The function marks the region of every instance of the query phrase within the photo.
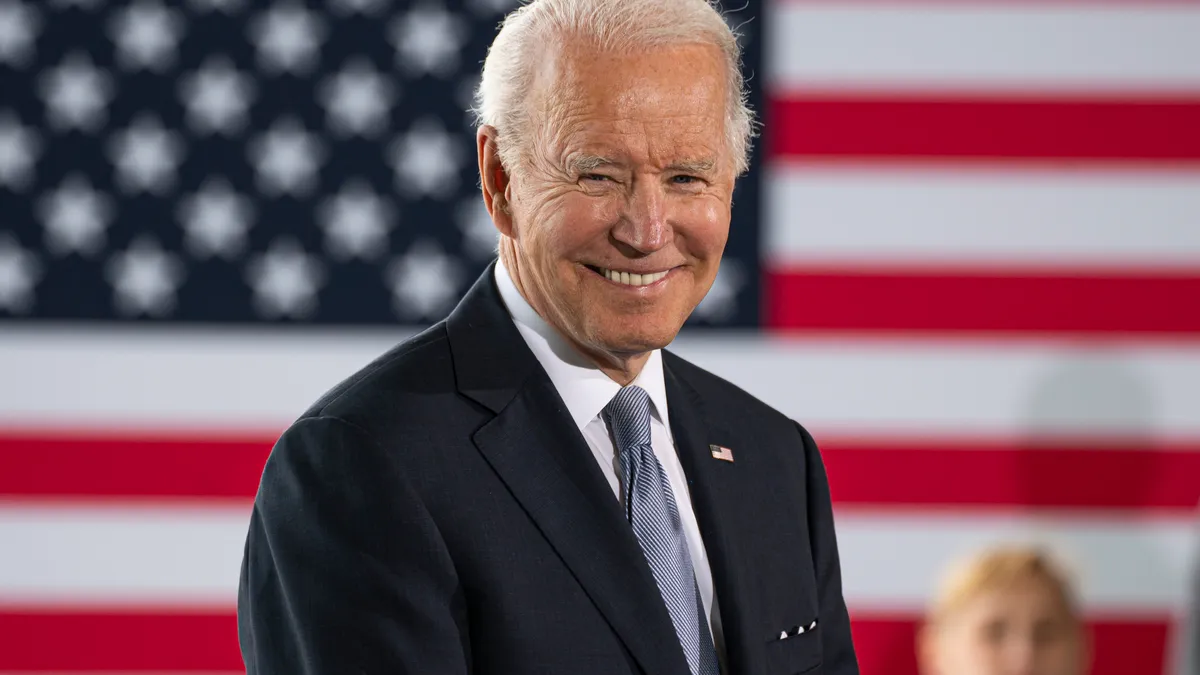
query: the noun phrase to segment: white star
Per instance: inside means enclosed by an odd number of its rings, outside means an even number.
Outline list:
[[[34,165],[41,151],[41,141],[33,128],[23,126],[18,118],[9,111],[0,112],[0,186],[7,186],[17,191],[28,186],[32,177]]]
[[[394,20],[390,29],[390,42],[397,52],[397,62],[413,75],[432,74],[442,77],[452,74],[458,64],[459,52],[466,38],[467,31],[460,18],[439,7],[423,5]]]
[[[161,195],[174,184],[176,171],[184,151],[184,145],[178,133],[164,128],[158,118],[143,113],[135,119],[129,128],[113,134],[108,145],[109,157],[117,171],[117,183],[126,193],[146,192]]]
[[[256,95],[254,82],[250,77],[237,71],[229,58],[223,55],[208,58],[200,69],[182,77],[179,86],[181,98],[186,108],[188,124],[200,134],[220,133],[229,136],[241,130],[246,126],[247,109]]]
[[[486,260],[495,256],[497,252],[499,233],[482,199],[477,196],[459,203],[456,214],[456,221],[463,237],[463,250],[473,258]]]
[[[31,252],[22,248],[11,235],[0,235],[0,307],[13,315],[26,312],[32,307],[34,298],[33,289],[41,276],[41,266]]]
[[[335,12],[343,16],[347,16],[357,13],[366,16],[375,16],[388,4],[389,0],[331,0],[330,5]]]
[[[104,230],[113,214],[112,199],[94,190],[81,174],[72,174],[66,178],[57,190],[45,194],[38,201],[37,210],[46,230],[46,244],[48,249],[61,257],[75,251],[85,256],[95,254],[101,248],[104,238]]]
[[[346,183],[336,195],[325,200],[318,208],[317,217],[326,234],[326,247],[335,258],[342,260],[356,257],[366,260],[376,258],[387,249],[389,232],[396,218],[396,210],[390,201],[377,195],[365,181],[355,179]]]
[[[257,47],[260,65],[272,73],[287,72],[298,74],[306,73],[315,63],[317,50],[325,37],[327,28],[317,15],[308,11],[300,4],[278,2],[270,9],[252,20],[249,27],[251,36]]]
[[[457,188],[459,181],[458,174],[464,152],[462,144],[448,134],[435,119],[424,119],[415,123],[406,134],[396,139],[389,147],[389,159],[395,174],[397,188],[413,196],[425,195],[443,197],[451,193]]]
[[[130,315],[164,316],[172,311],[175,305],[175,295],[183,276],[183,267],[177,257],[162,250],[158,244],[146,238],[139,238],[132,243],[127,250],[113,255],[109,260],[105,269],[106,278],[113,287],[115,306],[120,313]]]
[[[249,147],[250,158],[255,167],[258,187],[273,197],[283,193],[300,196],[307,194],[315,185],[317,173],[324,159],[325,151],[318,138],[305,130],[301,124],[293,118],[275,121],[268,130],[251,141]]]
[[[206,180],[198,192],[181,199],[178,216],[185,230],[185,243],[196,257],[205,258],[213,256],[231,259],[244,248],[247,232],[254,218],[254,207],[249,199],[233,191],[227,181],[218,178]]]
[[[740,265],[736,261],[726,260],[721,263],[716,279],[706,296],[695,309],[693,314],[696,318],[712,322],[727,320],[733,317],[737,309],[737,297],[739,290],[745,285],[745,275]]]
[[[458,261],[444,254],[439,246],[431,240],[415,242],[404,255],[394,260],[387,268],[386,278],[392,292],[394,309],[403,319],[428,319],[439,318],[450,306],[457,296],[459,287],[463,280],[464,273]]]
[[[109,25],[109,34],[117,49],[117,62],[128,70],[146,69],[155,72],[161,72],[173,64],[184,23],[178,12],[171,10],[152,0],[139,0],[114,15]]]
[[[324,278],[324,271],[316,258],[307,254],[294,239],[275,239],[266,253],[257,257],[248,264],[247,271],[248,280],[254,291],[254,301],[260,315],[270,318],[285,316],[301,318],[310,314],[316,309],[316,293]]]
[[[388,114],[395,96],[395,87],[391,79],[383,76],[365,60],[357,59],[347,65],[338,73],[324,80],[318,88],[318,95],[329,119],[329,126],[340,135],[376,136],[385,129]]]
[[[49,69],[41,74],[38,85],[47,109],[47,116],[51,125],[60,130],[75,128],[94,132],[105,120],[107,106],[113,94],[112,78],[105,72],[95,68],[87,54],[76,52],[67,56],[59,66]]]
[[[25,5],[19,0],[0,0],[0,63],[7,63],[14,66],[20,66],[27,63],[32,53],[33,44],[40,31],[41,19],[35,10]]]
[[[197,13],[204,13],[216,11],[229,15],[241,10],[244,6],[245,0],[191,0],[191,4]]]

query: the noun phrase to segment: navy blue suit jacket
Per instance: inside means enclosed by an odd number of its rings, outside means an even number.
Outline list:
[[[238,595],[239,639],[248,675],[686,675],[689,671],[647,563],[614,495],[547,375],[527,347],[500,301],[490,267],[446,320],[399,345],[328,392],[282,434],[265,465],[248,533]],[[663,356],[672,428],[712,568],[732,675],[852,675],[858,672],[842,588],[827,479],[817,447],[805,429],[738,388],[668,352]],[[710,443],[733,449],[734,462],[713,459]],[[816,621],[816,628],[780,640],[780,633]]]

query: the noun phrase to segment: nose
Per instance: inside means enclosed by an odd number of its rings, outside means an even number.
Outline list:
[[[1038,651],[1032,639],[1028,638],[1019,638],[1009,642],[1006,649],[1005,657],[1007,675],[1035,675],[1039,674],[1038,661]]]
[[[653,178],[639,179],[633,182],[632,189],[628,196],[622,216],[612,231],[612,235],[617,242],[643,255],[652,253],[665,247],[673,240],[673,230],[669,223],[667,201],[664,188]]]

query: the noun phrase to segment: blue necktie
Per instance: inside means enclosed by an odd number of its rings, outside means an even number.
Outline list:
[[[684,534],[678,509],[668,479],[652,448],[650,401],[648,394],[641,387],[629,386],[620,390],[603,411],[616,445],[622,472],[622,484],[627,516],[651,569],[661,596],[669,612],[692,675],[719,675],[716,653],[704,614],[688,546]]]

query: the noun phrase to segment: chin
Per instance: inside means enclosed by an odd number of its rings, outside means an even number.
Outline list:
[[[669,326],[665,324],[650,326],[644,325],[631,327],[627,330],[618,332],[611,329],[595,336],[597,340],[608,351],[615,353],[634,354],[647,352],[668,346],[676,337],[679,327],[673,325]]]

